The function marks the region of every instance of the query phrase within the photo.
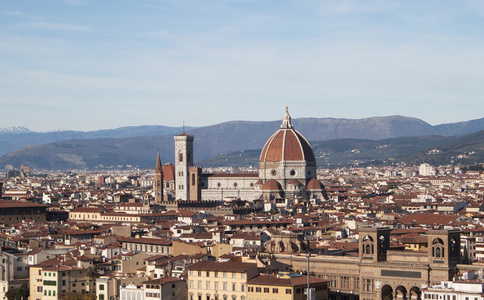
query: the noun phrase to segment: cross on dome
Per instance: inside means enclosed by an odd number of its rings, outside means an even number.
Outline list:
[[[291,122],[291,117],[288,112],[288,106],[286,106],[286,110],[284,115],[282,124],[280,128],[283,129],[292,129],[293,127],[292,123]]]

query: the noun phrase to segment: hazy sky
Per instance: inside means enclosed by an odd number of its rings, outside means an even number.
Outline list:
[[[0,10],[0,128],[22,125],[36,131],[60,129],[91,130],[137,125],[181,126],[183,121],[189,126],[209,125],[231,120],[281,120],[286,104],[293,118],[311,117],[358,118],[377,116],[401,115],[419,118],[431,124],[438,124],[482,118],[484,109],[484,1],[366,0],[343,1],[267,0],[254,1],[192,0],[118,0],[19,0],[3,1]]]

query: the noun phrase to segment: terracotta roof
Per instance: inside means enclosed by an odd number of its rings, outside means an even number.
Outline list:
[[[307,284],[307,276],[303,276],[301,275],[293,277],[287,275],[283,276],[269,275],[264,274],[256,277],[248,281],[248,284],[261,285],[266,285],[289,286],[296,286],[303,285]],[[329,281],[327,280],[321,279],[313,276],[309,276],[310,284],[324,283]]]
[[[6,200],[0,200],[0,208],[13,207],[19,208],[20,207],[49,207],[48,205],[44,205],[30,202],[28,202],[10,201]]]
[[[308,183],[307,188],[309,190],[320,190],[324,189],[324,187],[322,183],[318,180],[316,178],[312,178]]]
[[[158,285],[156,284],[162,285],[166,283],[170,283],[182,281],[182,279],[174,277],[163,277],[165,278],[161,278],[147,281],[142,282],[142,284],[147,284]]]
[[[294,129],[290,121],[290,117],[286,111],[283,123],[280,129],[273,134],[266,143],[261,153],[260,162],[298,161],[303,161],[303,160],[315,162],[315,158],[311,147],[308,141],[298,132]]]
[[[100,213],[104,211],[104,209],[102,208],[83,207],[82,207],[79,207],[74,209],[70,212],[79,213]]]
[[[257,265],[256,264],[236,262],[220,262],[204,261],[200,261],[188,267],[189,270],[194,270],[213,271],[217,271],[240,272],[244,272],[253,267]]]
[[[261,189],[267,191],[282,191],[282,188],[279,182],[273,179],[268,179],[263,185]]]
[[[143,244],[162,245],[167,245],[167,246],[172,244],[172,242],[168,240],[157,238],[135,238],[125,237],[121,237],[120,240],[122,242],[126,242]]]
[[[209,173],[201,175],[204,177],[219,177],[224,178],[243,177],[258,178],[259,174],[257,173]]]
[[[175,175],[174,177],[175,171],[175,166],[169,163],[162,166],[163,178],[164,181],[174,181]]]

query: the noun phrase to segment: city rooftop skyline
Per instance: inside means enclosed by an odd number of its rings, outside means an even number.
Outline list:
[[[32,0],[5,2],[0,10],[0,89],[1,127],[24,126],[34,131],[63,130],[92,130],[144,125],[187,126],[203,126],[234,120],[261,121],[280,120],[286,104],[293,118],[322,117],[357,119],[378,116],[402,115],[419,118],[433,125],[482,118],[484,36],[479,28],[483,27],[484,3],[477,1],[237,1],[133,1]]]

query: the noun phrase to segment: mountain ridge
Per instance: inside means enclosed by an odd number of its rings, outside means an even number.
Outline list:
[[[57,139],[54,143],[42,142],[39,136],[37,144],[11,151],[0,158],[0,169],[7,165],[18,166],[22,163],[40,169],[98,168],[110,166],[133,165],[143,168],[151,168],[156,154],[156,149],[160,149],[163,162],[174,162],[174,148],[173,135],[181,133],[184,129],[180,127],[175,128],[160,126],[147,126],[146,128],[132,127],[127,127],[123,130],[103,132],[96,132],[97,136],[112,135],[93,139],[86,139],[84,135],[78,133],[74,134],[67,132],[51,133],[50,138]],[[423,136],[435,136],[440,134],[439,129],[419,119],[400,116],[391,116],[360,119],[312,118],[292,119],[295,128],[308,140],[321,142],[331,140],[348,139],[371,140],[375,141],[393,138]],[[269,137],[280,127],[281,121],[232,121],[203,127],[186,127],[184,132],[195,135],[195,161],[200,161],[226,153],[255,149],[261,149]],[[447,134],[474,130],[479,128],[484,130],[484,119],[457,123],[454,127],[446,123],[442,130]],[[162,131],[162,135],[134,136],[122,137],[129,135],[147,133],[145,132],[158,133]],[[62,140],[73,136],[78,139]],[[130,131],[137,130],[137,134]]]

